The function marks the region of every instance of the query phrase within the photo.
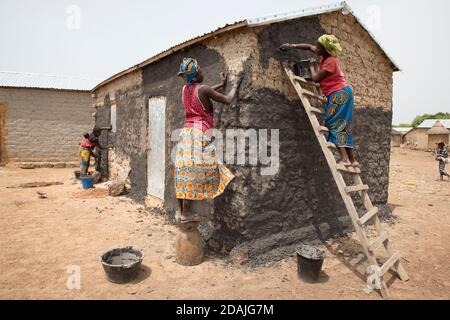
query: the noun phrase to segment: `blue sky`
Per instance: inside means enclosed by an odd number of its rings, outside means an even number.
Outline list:
[[[42,0],[38,1],[24,0],[0,0],[0,70],[51,74],[92,79],[96,83],[115,73],[142,61],[155,54],[182,41],[238,20],[333,3],[333,1],[309,0],[229,0],[221,2],[200,0],[194,1],[156,1],[132,0],[128,1],[106,0]],[[394,76],[394,123],[411,121],[417,114],[444,111],[450,112],[450,107],[444,98],[449,81],[450,63],[447,58],[450,47],[448,40],[450,2],[443,0],[417,1],[395,0],[348,1],[358,18],[367,23],[378,40],[403,70]]]

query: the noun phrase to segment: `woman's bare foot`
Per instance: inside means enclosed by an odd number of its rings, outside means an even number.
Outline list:
[[[176,210],[175,215],[175,219],[176,223],[177,223],[181,222],[182,214],[181,210],[177,209],[179,210]]]
[[[360,163],[359,162],[355,160],[355,162],[354,160],[351,164],[351,166],[355,168],[359,168],[360,167]]]
[[[183,215],[181,218],[181,223],[198,222],[200,221],[200,216],[197,214],[192,214],[188,216]]]
[[[339,166],[343,166],[348,167],[352,166],[352,163],[348,160],[344,161],[346,160],[339,160],[338,163]]]

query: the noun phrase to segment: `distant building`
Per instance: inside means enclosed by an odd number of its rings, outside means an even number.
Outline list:
[[[432,150],[436,148],[435,142],[439,139],[443,139],[443,141],[438,141],[448,144],[449,141],[448,134],[445,134],[444,131],[450,129],[450,119],[429,119],[424,121],[417,127],[411,130],[405,134],[405,142],[409,148],[413,149],[424,150]],[[438,128],[442,126],[442,129],[436,129],[431,131],[431,135],[429,135],[430,130],[435,126],[438,121],[441,125],[437,124]],[[443,134],[434,134],[434,132],[440,132]]]
[[[414,128],[410,127],[394,127],[391,132],[391,146],[394,147],[399,147],[403,144],[405,144],[405,135]]]
[[[4,164],[8,162],[66,162],[78,159],[78,144],[82,137],[83,132],[91,130],[94,124],[92,113],[90,89],[90,83],[86,80],[44,75],[10,72],[0,72],[0,163]]]
[[[448,147],[450,131],[439,121],[436,121],[436,122],[431,129],[427,132],[428,136],[428,149],[435,150],[438,144],[444,142]]]
[[[400,147],[402,143],[402,137],[403,137],[402,133],[396,130],[396,128],[393,128],[391,131],[391,147]]]

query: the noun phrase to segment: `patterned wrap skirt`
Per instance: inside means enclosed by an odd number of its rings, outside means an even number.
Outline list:
[[[338,147],[353,148],[353,110],[354,106],[352,89],[348,86],[333,93],[327,97],[327,102],[325,108],[325,115],[324,119],[326,127],[329,128],[328,141],[333,143]]]
[[[233,173],[224,165],[220,161],[216,156],[216,149],[214,144],[210,142],[201,129],[193,128],[183,128],[180,134],[176,150],[174,177],[176,194],[178,199],[199,200],[212,199],[222,194],[226,187],[234,177]]]
[[[82,147],[79,148],[79,149],[81,160],[80,166],[80,170],[82,175],[87,175],[88,173],[90,163],[91,151],[90,149]]]

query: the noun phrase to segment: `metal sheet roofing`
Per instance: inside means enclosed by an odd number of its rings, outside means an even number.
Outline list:
[[[345,1],[334,4],[328,5],[279,14],[258,18],[249,19],[229,24],[216,30],[188,40],[170,48],[132,67],[122,71],[110,77],[99,84],[92,90],[94,90],[124,75],[134,71],[159,60],[171,54],[181,50],[189,46],[193,45],[211,37],[232,30],[245,27],[254,27],[269,24],[310,16],[333,12],[340,11],[345,15],[352,14],[363,28],[377,44],[393,65],[395,71],[400,71],[400,69],[393,59],[392,59],[370,31],[354,13]]]
[[[82,91],[90,91],[95,84],[95,80],[68,77],[42,74],[0,71],[0,87],[30,88],[51,89]]]
[[[447,129],[450,129],[450,119],[428,119],[424,121],[417,127],[420,128],[432,128],[436,122],[437,121],[441,122]]]
[[[394,127],[393,129],[401,133],[406,133],[410,131],[410,130],[414,128],[410,127]]]

